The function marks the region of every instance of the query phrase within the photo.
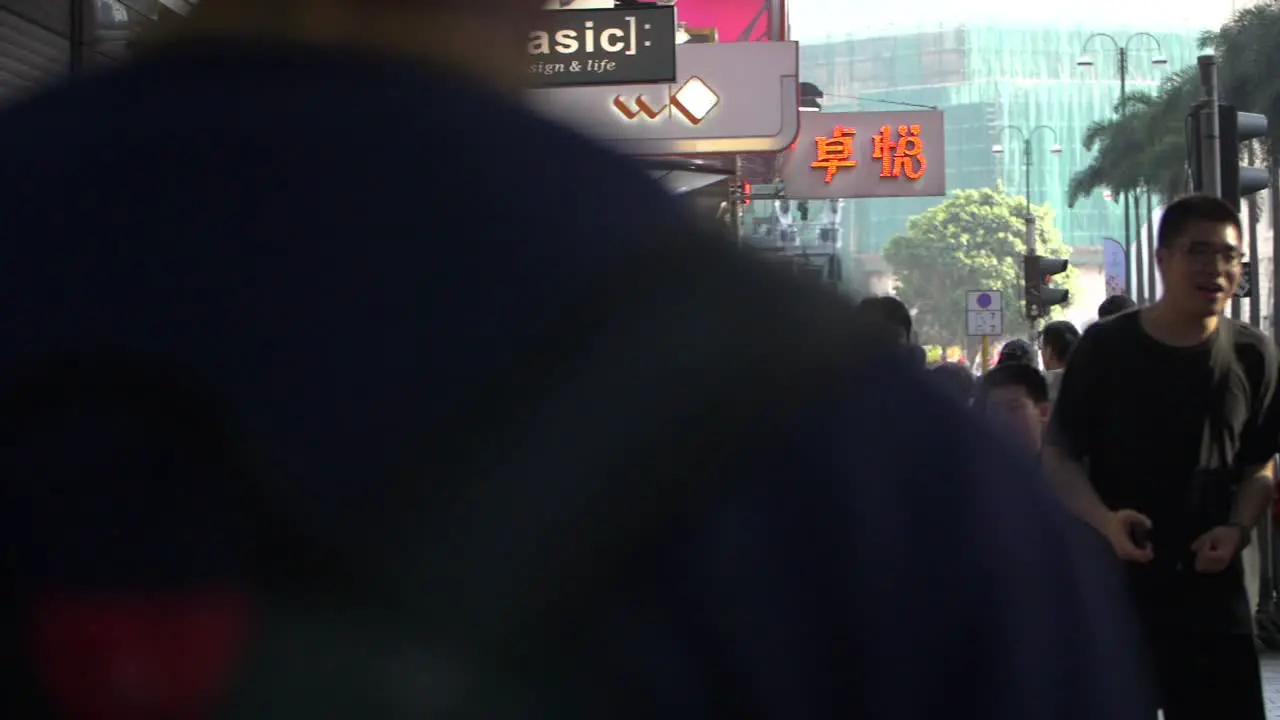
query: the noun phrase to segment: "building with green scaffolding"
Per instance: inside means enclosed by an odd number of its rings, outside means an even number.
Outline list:
[[[880,110],[917,105],[934,106],[945,111],[947,190],[990,187],[1002,182],[1012,194],[1026,193],[1023,144],[1017,132],[1001,130],[1010,125],[1028,131],[1044,125],[1057,134],[1041,131],[1032,138],[1030,193],[1033,202],[1053,205],[1064,240],[1077,249],[1077,261],[1101,257],[1091,250],[1100,246],[1102,238],[1123,236],[1123,217],[1120,205],[1099,192],[1067,209],[1066,196],[1070,176],[1090,161],[1081,141],[1090,125],[1113,114],[1120,92],[1116,45],[1105,37],[1092,37],[1096,32],[1108,34],[1122,44],[1138,31],[1123,29],[1040,29],[963,26],[935,31],[801,43],[801,78],[823,89],[827,111]],[[891,237],[904,231],[908,219],[940,203],[942,198],[863,199],[847,203],[841,221],[841,239],[858,266],[875,260]],[[1158,43],[1142,35],[1129,42],[1128,92],[1153,90],[1169,72],[1196,63],[1198,31],[1153,33]],[[1093,67],[1077,65],[1087,45]],[[998,143],[1008,149],[997,156],[992,149]],[[1062,148],[1060,155],[1049,152],[1056,141]]]

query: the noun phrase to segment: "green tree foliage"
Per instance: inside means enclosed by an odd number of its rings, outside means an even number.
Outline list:
[[[1247,112],[1261,112],[1271,119],[1267,144],[1267,155],[1275,156],[1272,148],[1280,149],[1280,100],[1280,52],[1280,47],[1276,42],[1280,28],[1280,1],[1271,0],[1237,11],[1232,18],[1216,32],[1205,33],[1201,38],[1201,47],[1212,51],[1219,59],[1219,81],[1224,100]]]
[[[1124,112],[1111,119],[1094,123],[1087,131],[1084,140],[1085,149],[1094,152],[1090,164],[1073,176],[1068,191],[1069,206],[1100,188],[1108,188],[1117,193],[1149,188],[1164,197],[1174,197],[1182,193],[1186,185],[1186,151],[1184,121],[1187,109],[1200,96],[1196,70],[1191,68],[1174,73],[1155,93],[1131,93],[1126,98]]]
[[[916,323],[922,343],[946,346],[963,343],[966,333],[966,291],[995,290],[1003,293],[1005,329],[1008,335],[1025,335],[1028,328],[1022,316],[1023,279],[1022,274],[1026,230],[1024,198],[1008,194],[1003,187],[957,191],[941,204],[908,220],[906,233],[890,239],[883,256],[892,267],[898,282],[897,296],[916,312]],[[1031,206],[1038,228],[1038,254],[1048,257],[1069,257],[1070,251],[1054,222],[1051,206]],[[1055,285],[1073,290],[1075,271],[1073,267],[1067,274],[1054,277]]]
[[[1095,153],[1090,164],[1073,176],[1067,197],[1069,205],[1097,190],[1108,188],[1118,193],[1146,187],[1168,199],[1183,193],[1186,187],[1186,150],[1184,122],[1191,105],[1201,97],[1197,70],[1193,65],[1174,73],[1156,93],[1131,93],[1116,117],[1094,124],[1085,135],[1084,148]],[[1203,34],[1200,45],[1218,56],[1220,86],[1224,100],[1247,112],[1262,112],[1272,119],[1267,154],[1275,167],[1275,153],[1271,148],[1280,149],[1280,44],[1274,40],[1280,36],[1280,0],[1269,0],[1237,12],[1220,30]]]

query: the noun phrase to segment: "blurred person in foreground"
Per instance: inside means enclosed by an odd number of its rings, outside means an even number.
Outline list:
[[[1127,296],[1123,295],[1112,295],[1105,299],[1100,305],[1097,312],[1099,320],[1104,320],[1137,308],[1136,302]]]
[[[1235,210],[1218,198],[1193,194],[1167,206],[1158,227],[1156,259],[1165,291],[1155,304],[1092,325],[1074,349],[1055,405],[1045,455],[1050,477],[1073,510],[1105,537],[1128,569],[1130,592],[1138,607],[1161,696],[1146,716],[1162,707],[1166,720],[1266,720],[1242,556],[1254,527],[1270,506],[1274,480],[1273,457],[1277,451],[1276,356],[1272,342],[1256,329],[1221,315],[1241,279],[1241,224]]]
[[[1050,403],[1056,398],[1064,368],[1070,357],[1071,353],[1080,337],[1080,332],[1071,322],[1060,320],[1047,323],[1041,331],[1041,358],[1045,378],[1048,384]]]
[[[1040,452],[1044,432],[1050,413],[1049,389],[1045,376],[1036,368],[1026,363],[1008,363],[996,367],[983,376],[977,387],[973,407],[982,415],[992,420],[996,427],[1009,434],[1018,445],[1036,454]]]
[[[934,718],[962,711],[987,720],[1130,720],[1142,683],[1129,672],[1122,610],[1097,562],[1064,533],[1065,513],[997,443],[915,374],[881,358],[885,343],[841,299],[749,261],[720,236],[699,234],[670,198],[628,160],[527,112],[520,102],[526,32],[538,25],[540,0],[204,0],[187,21],[122,65],[38,95],[0,114],[6,232],[0,292],[6,311],[3,531],[10,577],[6,717],[183,718],[378,718]],[[500,207],[500,220],[441,225],[477,192],[476,210]],[[146,198],[139,207],[87,180],[106,174]],[[939,546],[967,562],[939,562]]]

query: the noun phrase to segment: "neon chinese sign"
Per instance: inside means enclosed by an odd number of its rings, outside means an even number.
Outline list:
[[[779,177],[789,198],[815,200],[849,198],[908,197],[933,197],[946,195],[945,119],[942,111],[825,112],[800,113],[801,129],[797,144],[784,161]]]
[[[904,176],[909,180],[919,180],[924,176],[928,166],[920,125],[898,125],[896,140],[889,125],[881,126],[879,133],[872,138],[872,158],[881,161],[880,178],[895,178]],[[854,143],[856,129],[836,125],[830,136],[815,136],[817,158],[810,164],[811,168],[825,170],[824,182],[830,185],[841,168],[857,168],[858,162],[854,157],[855,151]]]

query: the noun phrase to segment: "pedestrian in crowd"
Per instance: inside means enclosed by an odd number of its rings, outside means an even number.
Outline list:
[[[1137,308],[1137,303],[1127,296],[1123,295],[1112,295],[1105,299],[1100,305],[1098,309],[1098,319],[1103,320],[1133,309]]]
[[[1018,444],[1036,453],[1040,452],[1044,430],[1050,415],[1049,389],[1044,375],[1035,367],[1026,363],[1017,362],[999,365],[983,376],[978,384],[973,405],[979,413],[991,419],[997,427],[1009,433]]]
[[[930,374],[934,379],[936,384],[952,397],[966,406],[971,403],[976,382],[973,372],[963,362],[943,362],[930,370]]]
[[[189,16],[123,63],[35,95],[0,112],[5,243],[0,245],[1,409],[0,543],[5,549],[5,602],[0,610],[0,716],[15,718],[431,718],[923,720],[961,713],[985,720],[1131,720],[1140,706],[1122,605],[1090,553],[1064,534],[1065,514],[1021,459],[890,353],[880,332],[837,295],[747,257],[721,235],[707,234],[634,162],[526,109],[530,31],[582,20],[548,20],[541,0],[201,0]],[[464,198],[489,193],[502,210],[488,222],[443,226]],[[107,176],[121,193],[96,191],[88,179]],[[144,189],[145,208],[121,202],[130,189]]]
[[[1034,367],[1036,363],[1036,351],[1027,341],[1020,339],[1015,339],[1007,342],[1001,347],[997,360],[997,366],[1012,363],[1026,364]]]
[[[1076,343],[1080,337],[1080,331],[1071,323],[1064,320],[1050,322],[1041,330],[1041,359],[1049,389],[1050,403],[1055,400],[1059,389],[1064,368]]]
[[[1167,720],[1265,720],[1265,713],[1241,558],[1254,526],[1270,506],[1273,482],[1272,458],[1277,450],[1276,355],[1271,342],[1260,331],[1221,315],[1241,278],[1241,225],[1235,210],[1219,199],[1197,195],[1182,198],[1165,208],[1158,231],[1156,257],[1165,292],[1155,304],[1090,326],[1071,354],[1053,414],[1047,456],[1050,476],[1070,507],[1104,536],[1129,570],[1131,592],[1144,622],[1152,665],[1161,693],[1159,703]]]
[[[899,299],[892,296],[872,296],[863,299],[859,304],[859,311],[867,317],[885,324],[895,333],[899,343],[904,349],[908,364],[913,368],[924,369],[927,363],[927,354],[923,348],[914,342],[913,320],[909,308]]]

